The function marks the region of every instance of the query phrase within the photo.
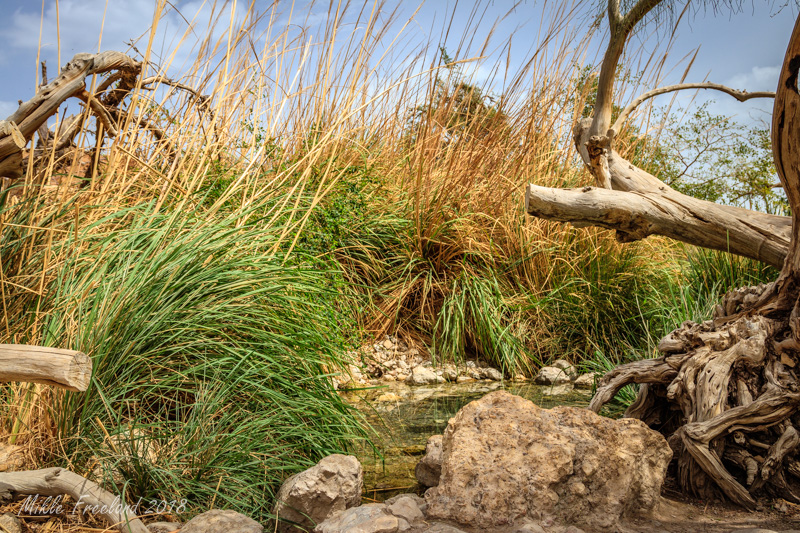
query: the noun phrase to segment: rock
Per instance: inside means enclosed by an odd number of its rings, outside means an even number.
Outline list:
[[[442,435],[436,435],[429,438],[426,444],[425,454],[415,468],[415,477],[420,484],[426,487],[433,487],[438,485],[441,473],[442,459]]]
[[[335,454],[324,458],[316,465],[287,479],[280,488],[274,513],[280,518],[290,522],[279,521],[276,531],[282,533],[301,531],[290,523],[294,522],[309,529],[338,513],[360,504],[363,484],[363,468],[354,456]]]
[[[179,522],[153,522],[155,523],[148,524],[147,527],[150,533],[174,533],[181,529],[181,525]]]
[[[395,533],[409,531],[411,526],[404,520],[391,515],[384,504],[374,503],[348,509],[319,524],[314,530],[315,533]]]
[[[456,382],[459,376],[459,374],[455,367],[449,365],[444,367],[442,376],[444,377],[446,381],[451,382]]]
[[[385,393],[377,397],[376,402],[396,402],[401,400],[401,397],[399,395],[392,393]]]
[[[435,372],[430,368],[422,365],[418,365],[412,369],[411,374],[406,381],[412,385],[419,385],[434,384],[440,382],[444,382],[444,378],[437,376]]]
[[[560,406],[547,411],[526,400],[503,391],[496,391],[468,404],[451,419],[443,436],[442,467],[439,484],[425,493],[428,518],[450,520],[483,530],[492,530],[524,518],[539,520],[546,516],[593,531],[602,531],[614,527],[619,518],[630,514],[651,511],[660,499],[660,491],[672,452],[663,437],[636,419],[611,420],[584,409]]]
[[[599,379],[602,376],[597,376],[597,378],[595,373],[587,373],[579,376],[575,379],[574,384],[575,388],[588,389],[592,389],[595,383],[595,379]]]
[[[529,522],[522,525],[513,530],[513,533],[546,533],[546,530],[542,526],[537,523],[533,522]]]
[[[15,471],[21,469],[24,465],[25,461],[23,448],[20,446],[14,445],[7,443],[0,443],[0,471]]]
[[[498,370],[494,368],[488,367],[480,369],[481,379],[489,379],[495,381],[502,381],[503,377],[502,373]]]
[[[561,359],[558,359],[548,366],[557,368],[564,371],[571,379],[574,379],[578,374],[577,370],[572,364],[565,360]]]
[[[535,383],[546,385],[553,385],[567,383],[571,382],[571,378],[564,370],[554,367],[545,366],[541,368],[535,379]]]
[[[22,525],[20,520],[15,514],[11,513],[4,513],[0,518],[0,527],[4,532],[9,533],[22,533]]]
[[[413,526],[423,522],[425,517],[414,499],[408,496],[404,496],[389,504],[387,504],[387,510],[394,516],[404,520],[409,524]]]
[[[456,380],[457,384],[458,383],[472,382],[475,381],[474,378],[470,377],[467,375],[459,375]]]
[[[423,530],[423,533],[466,533],[459,529],[449,525],[440,523],[436,523],[431,525],[428,529]]]
[[[223,531],[227,533],[263,533],[263,526],[250,518],[231,510],[226,510],[214,509],[196,516],[188,522],[180,529],[180,533],[218,533]]]
[[[410,498],[414,502],[417,507],[422,513],[424,515],[427,509],[427,505],[424,499],[417,494],[413,493],[402,493],[394,496],[388,499],[383,502],[388,506],[390,506],[397,501],[402,498]]]
[[[388,337],[387,339],[383,341],[382,345],[385,349],[389,350],[393,350],[395,346],[393,342]]]

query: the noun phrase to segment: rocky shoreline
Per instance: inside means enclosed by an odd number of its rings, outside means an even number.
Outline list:
[[[430,355],[412,346],[397,337],[386,335],[382,341],[368,345],[346,354],[350,362],[344,372],[333,378],[334,387],[339,390],[355,389],[397,382],[403,382],[409,385],[428,385],[440,383],[466,383],[480,381],[498,381],[511,380],[517,382],[530,381],[521,374],[505,377],[501,371],[480,361],[467,360],[457,364],[449,362],[440,365],[434,364]],[[575,366],[561,358],[548,365],[541,368],[533,380],[536,384],[558,386],[560,393],[566,393],[572,388],[592,389],[598,376],[593,373],[580,374]]]
[[[414,493],[400,494],[380,503],[358,504],[363,471],[359,462],[353,456],[335,455],[324,458],[318,465],[288,479],[281,488],[275,513],[285,520],[269,526],[282,533],[305,531],[320,533],[556,533],[688,531],[697,530],[696,508],[662,498],[661,493],[672,451],[662,436],[634,419],[611,420],[581,408],[561,407],[542,409],[529,401],[504,391],[495,391],[467,405],[451,419],[444,434],[431,437],[416,472],[424,496]],[[713,516],[701,530],[772,533],[773,529],[727,526]],[[742,512],[730,523],[748,526]]]

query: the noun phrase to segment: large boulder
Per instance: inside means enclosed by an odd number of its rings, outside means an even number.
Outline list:
[[[287,479],[282,485],[277,497],[275,513],[281,520],[277,525],[276,532],[283,533],[313,530],[315,526],[337,513],[360,504],[363,484],[363,468],[354,456],[335,454],[324,458],[316,465]]]
[[[194,517],[180,529],[180,533],[218,533],[223,531],[227,533],[263,533],[263,526],[250,518],[234,511],[230,510],[221,510],[215,509],[203,513]]]
[[[546,518],[583,527],[590,531],[602,531],[613,527],[621,516],[652,510],[659,500],[661,487],[672,453],[664,438],[636,419],[611,420],[584,409],[559,407],[549,410],[541,409],[531,402],[503,391],[496,391],[465,406],[450,421],[443,437],[443,461],[439,485],[425,492],[428,519],[446,519],[486,530],[508,525],[523,519],[540,520]]]
[[[436,435],[429,438],[426,444],[425,454],[415,468],[415,476],[417,480],[422,486],[431,487],[438,485],[441,473],[442,455],[442,435]]]

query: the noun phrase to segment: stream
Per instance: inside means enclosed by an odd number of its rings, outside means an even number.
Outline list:
[[[452,383],[414,387],[397,383],[391,383],[371,389],[348,392],[343,396],[361,412],[376,431],[373,440],[380,453],[376,453],[371,449],[362,449],[357,454],[364,468],[365,502],[380,501],[399,493],[414,491],[418,488],[414,473],[415,466],[424,453],[426,441],[430,436],[443,433],[449,419],[455,415],[460,408],[494,390],[505,390],[528,399],[543,408],[565,405],[583,407],[587,406],[591,397],[591,391],[537,385],[527,382],[494,382],[482,381],[456,384]]]

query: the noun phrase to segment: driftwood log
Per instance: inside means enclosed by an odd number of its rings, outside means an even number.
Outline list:
[[[27,382],[51,385],[74,391],[86,391],[91,377],[92,366],[91,359],[85,354],[78,351],[25,345],[5,344],[0,344],[0,382]]]
[[[134,513],[121,502],[119,498],[79,475],[61,468],[50,468],[38,470],[8,473],[0,473],[0,498],[11,499],[21,495],[56,496],[65,494],[70,496],[76,504],[75,512],[79,514],[85,512],[97,512],[112,526],[126,533],[149,533],[147,527],[136,517]]]
[[[207,96],[186,85],[160,75],[143,78],[143,64],[120,52],[107,51],[94,54],[80,53],[75,55],[52,81],[48,83],[46,67],[42,65],[43,84],[39,87],[35,96],[20,105],[14,113],[0,122],[0,177],[14,179],[24,177],[26,156],[32,156],[35,160],[43,156],[60,155],[71,146],[76,136],[85,129],[88,116],[95,116],[98,126],[95,132],[100,146],[104,137],[116,137],[125,123],[131,123],[148,132],[160,142],[167,143],[169,153],[174,154],[174,150],[169,144],[168,135],[144,112],[130,113],[126,106],[126,98],[137,90],[151,91],[160,86],[168,86],[189,93],[201,112],[213,117]],[[48,130],[47,121],[70,98],[78,98],[87,111],[66,117],[55,131]],[[102,74],[92,93],[87,90],[87,80]],[[37,147],[25,150],[35,133],[40,134]]]
[[[23,151],[25,145],[68,98],[77,97],[87,103],[109,132],[117,132],[110,118],[108,106],[121,100],[119,93],[128,93],[134,86],[142,65],[120,52],[108,51],[97,54],[77,54],[64,68],[56,79],[40,88],[33,98],[20,104],[19,108],[4,121],[0,122],[0,177],[19,178],[24,174]],[[71,142],[80,129],[80,116],[73,116],[63,121],[61,130],[55,134],[58,143],[63,146]],[[86,79],[92,75],[105,73],[114,71],[92,96],[86,90]],[[116,87],[112,87],[114,82],[118,82]]]
[[[624,159],[613,147],[619,123],[610,124],[616,67],[632,30],[661,0],[639,0],[623,15],[619,0],[608,0],[610,39],[598,79],[598,93],[593,116],[575,125],[575,145],[597,186],[568,190],[550,189],[530,184],[525,197],[528,214],[582,226],[595,225],[615,230],[623,243],[659,233],[692,244],[743,255],[782,268],[777,281],[759,286],[731,290],[716,307],[713,319],[701,323],[687,322],[659,342],[660,358],[624,364],[602,378],[589,408],[597,412],[626,384],[641,384],[637,398],[625,415],[638,418],[665,435],[674,452],[673,464],[678,482],[686,492],[705,498],[722,497],[751,509],[760,494],[777,496],[800,504],[800,244],[800,96],[797,85],[800,68],[800,17],[790,38],[774,98],[772,142],[777,171],[791,208],[792,217],[779,217],[699,200],[681,194]],[[624,120],[638,104],[653,95],[685,88],[717,89],[740,99],[774,96],[766,93],[752,94],[708,84],[687,84],[649,92],[626,108],[619,120]]]

